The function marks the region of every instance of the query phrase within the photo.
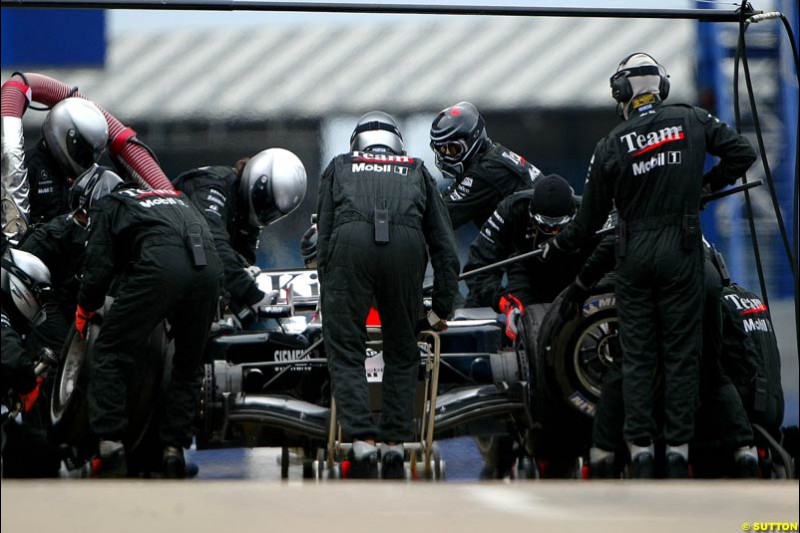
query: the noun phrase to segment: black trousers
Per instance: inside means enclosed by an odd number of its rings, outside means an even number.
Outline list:
[[[350,437],[363,439],[380,438],[385,441],[405,442],[413,438],[413,419],[416,389],[419,375],[420,354],[416,343],[415,326],[422,310],[422,281],[427,260],[424,237],[419,230],[399,225],[391,225],[391,241],[386,244],[374,244],[373,225],[365,222],[349,222],[334,228],[331,238],[329,260],[322,279],[322,314],[324,340],[340,422]],[[384,369],[382,385],[382,411],[380,426],[375,422],[370,411],[368,385],[365,372],[366,344],[366,317],[374,300],[377,304],[382,326]]]
[[[703,355],[700,366],[699,408],[697,412],[695,441],[729,450],[752,445],[754,441],[753,431],[740,396],[729,377],[725,374],[721,364],[722,352],[722,278],[710,260],[706,260],[704,265],[705,297],[703,324]]]
[[[660,368],[664,375],[664,436],[668,445],[680,445],[690,442],[694,433],[694,417],[697,401],[704,293],[703,270],[703,254],[699,235],[689,251],[682,250],[681,227],[667,225],[659,228],[628,233],[626,254],[617,260],[617,302],[620,321],[620,337],[623,353],[623,394],[625,410],[624,436],[628,442],[645,443],[654,439],[657,433],[654,411],[654,379]]]
[[[699,395],[700,401],[696,415],[696,427],[695,442],[699,440],[708,443],[723,444],[727,449],[753,444],[753,433],[740,398],[731,382],[725,375],[720,364],[722,345],[722,322],[721,305],[722,281],[718,272],[709,259],[704,261],[704,290],[702,356],[700,367]],[[622,443],[624,414],[621,361],[616,360],[609,368],[604,378],[601,398],[598,404],[593,427],[593,445],[612,452]]]
[[[622,362],[620,358],[615,358],[603,378],[602,393],[597,405],[594,418],[592,440],[593,445],[607,451],[615,451],[623,442],[624,409],[622,379]]]
[[[735,448],[753,443],[753,433],[740,398],[731,382],[724,373],[720,364],[722,345],[722,326],[721,303],[722,281],[718,272],[710,261],[706,259],[704,266],[705,299],[703,310],[703,351],[700,367],[699,395],[700,401],[696,415],[696,428],[695,441],[720,444]],[[604,377],[602,395],[598,404],[593,427],[593,445],[609,451],[615,450],[622,442],[624,414],[621,361],[615,360]]]
[[[175,344],[172,372],[160,428],[160,436],[164,445],[187,447],[191,444],[192,428],[200,393],[199,372],[207,336],[219,295],[221,266],[216,254],[208,254],[209,264],[201,269],[193,267],[188,252],[182,244],[172,246],[166,245],[145,247],[141,257],[122,282],[114,302],[104,320],[93,351],[88,392],[90,426],[99,438],[123,439],[128,428],[127,406],[128,390],[135,365],[142,364],[149,335],[160,322],[168,318]]]

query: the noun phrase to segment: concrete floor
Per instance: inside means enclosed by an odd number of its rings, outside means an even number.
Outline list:
[[[4,533],[30,530],[84,533],[139,533],[214,532],[321,532],[374,533],[448,531],[493,533],[523,531],[596,532],[733,532],[756,529],[754,522],[793,522],[795,529],[798,518],[798,482],[670,482],[648,483],[624,482],[541,482],[460,484],[340,482],[312,484],[240,481],[201,482],[89,481],[42,482],[2,481],[0,526]]]

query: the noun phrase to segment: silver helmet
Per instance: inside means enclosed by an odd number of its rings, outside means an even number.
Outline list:
[[[239,186],[240,201],[248,210],[247,220],[251,226],[259,228],[270,224],[291,213],[302,201],[306,192],[307,180],[306,170],[298,157],[290,151],[282,148],[272,148],[260,152],[249,160],[243,169]]]
[[[107,122],[102,112],[91,102],[81,98],[67,98],[56,104],[47,115],[41,128],[46,143],[51,153],[64,171],[70,177],[77,177],[98,160],[108,142],[109,131]]]
[[[38,326],[45,320],[46,316],[43,306],[51,290],[51,277],[49,269],[39,258],[30,253],[15,249],[11,249],[2,257],[1,279],[2,291],[8,295],[16,308],[32,326]]]
[[[69,198],[73,221],[81,227],[88,227],[88,216],[89,211],[97,201],[114,191],[124,181],[108,167],[101,166],[95,163],[78,178],[71,188]]]
[[[405,154],[405,149],[402,135],[393,117],[383,111],[372,111],[363,115],[358,121],[351,136],[349,148],[353,151],[367,151],[384,148],[398,155]]]

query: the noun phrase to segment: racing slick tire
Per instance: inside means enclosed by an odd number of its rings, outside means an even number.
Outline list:
[[[600,288],[587,298],[579,315],[572,320],[564,321],[557,312],[562,299],[559,295],[543,321],[537,343],[538,364],[543,366],[544,379],[551,388],[551,393],[567,406],[587,417],[593,418],[602,390],[602,382],[608,368],[615,359],[621,356],[618,334],[618,321],[614,292]]]

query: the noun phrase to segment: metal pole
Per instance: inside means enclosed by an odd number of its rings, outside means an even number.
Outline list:
[[[645,9],[623,8],[577,8],[477,5],[393,4],[370,3],[326,2],[282,2],[235,0],[0,0],[0,7],[84,8],[174,10],[241,11],[356,13],[455,15],[545,17],[614,18],[692,19],[707,22],[737,22],[740,18],[736,10],[710,9]],[[748,14],[758,14],[762,11],[753,11]]]
[[[536,249],[529,252],[509,257],[509,258],[464,272],[458,278],[459,281],[472,277],[478,274],[493,270],[511,264],[540,256],[542,253],[542,249]],[[701,205],[705,205],[706,203],[757,187],[762,185],[763,181],[759,179],[736,186],[720,191],[706,195],[701,198]],[[603,237],[610,234],[615,231],[616,227],[609,227],[596,232],[597,237]],[[433,284],[423,285],[423,292],[432,289]]]

